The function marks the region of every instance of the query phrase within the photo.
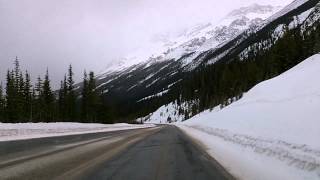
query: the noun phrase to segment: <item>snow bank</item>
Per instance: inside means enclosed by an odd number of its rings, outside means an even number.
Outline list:
[[[15,124],[7,123],[0,123],[0,141],[4,141],[17,140],[37,138],[46,137],[60,136],[69,135],[82,134],[100,132],[106,132],[111,131],[131,129],[144,128],[152,127],[155,126],[151,124],[145,125],[138,125],[124,124],[126,123],[108,125],[102,124],[95,124],[73,123],[19,123]]]
[[[320,53],[309,58],[290,70],[277,77],[259,84],[246,93],[242,99],[217,112],[206,112],[195,117],[190,120],[178,125],[188,133],[201,141],[208,147],[208,151],[233,174],[240,179],[320,179],[320,80]]]

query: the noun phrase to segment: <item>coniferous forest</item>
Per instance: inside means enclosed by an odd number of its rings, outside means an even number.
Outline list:
[[[20,68],[19,60],[17,57],[14,62],[14,69],[7,71],[6,80],[6,85],[0,84],[0,118],[1,122],[15,123],[28,122],[89,122],[91,123],[96,122],[113,123],[102,121],[106,115],[106,113],[98,113],[103,111],[106,112],[101,102],[101,98],[96,91],[95,76],[93,72],[89,72],[89,76],[85,71],[84,73],[82,87],[80,92],[76,92],[75,87],[74,75],[71,64],[67,73],[61,83],[61,87],[57,92],[52,89],[48,68],[44,77],[38,77],[35,83],[31,83],[31,76],[27,71],[23,72]]]

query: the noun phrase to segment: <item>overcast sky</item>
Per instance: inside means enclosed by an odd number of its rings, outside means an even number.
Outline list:
[[[168,32],[191,25],[196,23],[208,21],[214,22],[222,17],[232,10],[241,6],[249,5],[253,3],[277,5],[289,4],[292,0],[211,0],[97,0],[0,0],[0,79],[4,80],[5,74],[7,69],[12,67],[12,63],[16,55],[21,61],[23,69],[27,69],[31,72],[33,77],[44,74],[46,68],[48,66],[53,83],[57,85],[70,63],[74,66],[77,80],[79,80],[84,69],[91,70],[98,72],[104,69],[108,63],[133,51],[142,47],[155,34],[163,32]]]

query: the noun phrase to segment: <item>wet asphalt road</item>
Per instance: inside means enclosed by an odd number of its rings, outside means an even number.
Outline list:
[[[36,139],[19,141],[5,142],[0,142],[0,179],[55,179],[122,180],[217,180],[232,179],[232,177],[213,159],[204,152],[203,148],[199,146],[177,128],[173,126],[162,126],[157,128],[121,131],[80,135]]]

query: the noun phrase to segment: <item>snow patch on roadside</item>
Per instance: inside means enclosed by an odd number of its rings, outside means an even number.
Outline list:
[[[195,129],[220,138],[228,142],[247,148],[254,150],[254,152],[278,159],[279,160],[283,161],[289,165],[303,170],[310,171],[315,171],[320,172],[320,163],[319,159],[320,155],[320,150],[311,148],[304,144],[295,144],[279,140],[264,139],[246,135],[233,133],[227,130],[215,128],[196,126],[189,126]]]
[[[314,180],[319,179],[320,174],[319,169],[319,155],[317,150],[310,149],[302,145],[292,144],[281,141],[274,140],[260,139],[244,135],[231,133],[231,132],[219,129],[203,129],[203,127],[188,126],[179,124],[178,127],[194,138],[198,140],[205,145],[206,151],[220,163],[230,173],[237,179],[250,180],[281,180],[285,179],[296,180],[304,180],[302,179]]]
[[[103,124],[95,124],[73,123],[19,123],[15,124],[11,123],[0,123],[0,141],[8,141],[28,139],[47,137],[62,136],[69,135],[84,134],[89,133],[104,132],[122,130],[133,129],[144,128],[155,127],[151,124],[143,125],[133,125],[124,123],[107,125]]]

